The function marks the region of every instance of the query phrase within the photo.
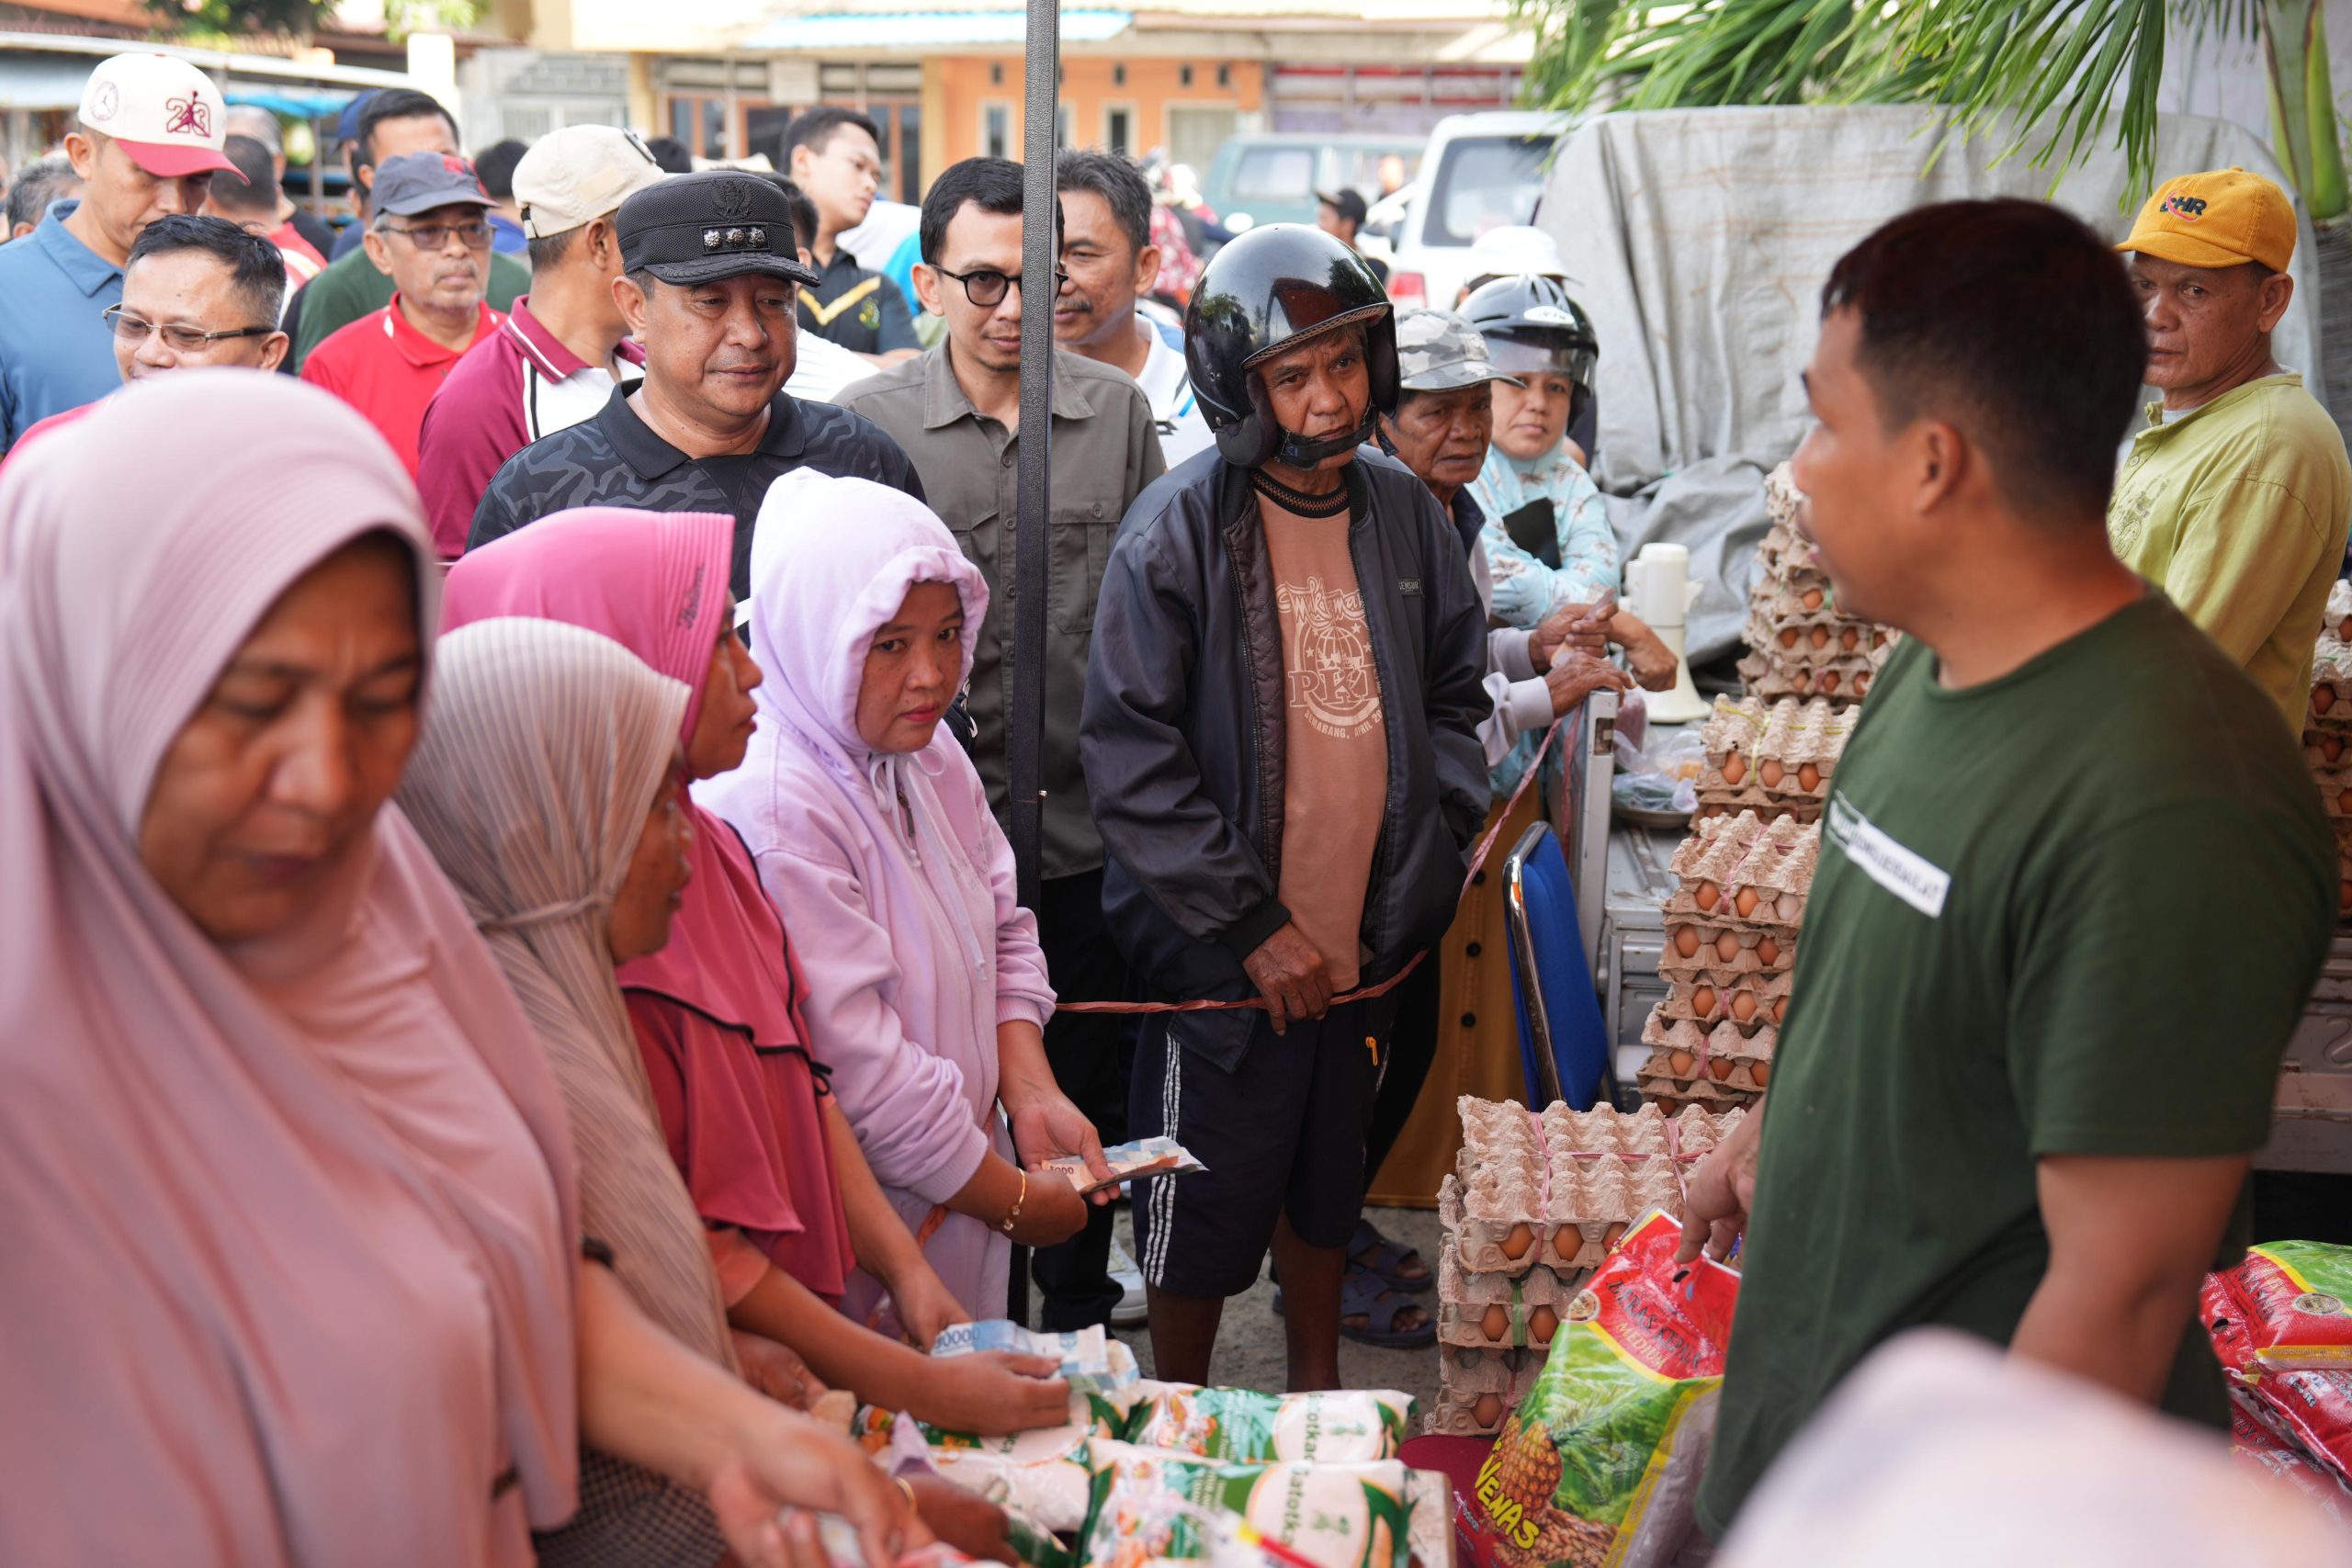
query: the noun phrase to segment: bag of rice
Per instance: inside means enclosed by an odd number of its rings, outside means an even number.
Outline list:
[[[1394,1391],[1338,1391],[1280,1395],[1246,1389],[1170,1384],[1144,1381],[1125,1394],[1132,1399],[1124,1437],[1131,1444],[1220,1460],[1250,1461],[1285,1461],[1354,1462],[1396,1458],[1417,1403],[1411,1395]]]
[[[862,1408],[851,1433],[871,1455],[878,1456],[908,1441],[909,1431],[921,1437],[922,1456],[939,1475],[1050,1530],[1076,1530],[1084,1525],[1091,1493],[1089,1443],[1120,1435],[1127,1419],[1124,1406],[1099,1394],[1073,1393],[1068,1424],[993,1437],[948,1432],[870,1407]]]
[[[1218,1544],[1201,1516],[1227,1511],[1316,1568],[1408,1568],[1410,1515],[1407,1469],[1395,1460],[1352,1464],[1283,1462],[1259,1464],[1225,1462],[1100,1441],[1094,1445],[1094,1497],[1080,1551],[1090,1568],[1144,1568],[1165,1562],[1205,1562]]]
[[[1710,1437],[1738,1286],[1737,1271],[1705,1258],[1684,1269],[1674,1264],[1681,1226],[1655,1210],[1635,1222],[1585,1290],[1571,1300],[1542,1372],[1508,1420],[1477,1478],[1474,1496],[1512,1562],[1522,1567],[1655,1568],[1669,1560],[1690,1529],[1690,1506]]]
[[[2283,1241],[2254,1247],[2237,1267],[2209,1276],[2204,1293],[2207,1322],[2230,1312],[2229,1302],[2245,1325],[2254,1360],[2265,1371],[2352,1366],[2352,1248],[2302,1241]]]

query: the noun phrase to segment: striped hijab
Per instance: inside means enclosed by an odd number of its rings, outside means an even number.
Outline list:
[[[572,625],[503,617],[469,625],[441,639],[434,705],[399,794],[401,803],[482,931],[547,1051],[568,1105],[578,1165],[582,1233],[614,1247],[616,1272],[639,1306],[682,1343],[731,1370],[735,1362],[703,1227],[668,1152],[606,943],[610,911],[654,795],[676,759],[687,686],[653,671],[619,644]]]

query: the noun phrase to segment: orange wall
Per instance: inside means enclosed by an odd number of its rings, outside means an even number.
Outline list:
[[[1133,141],[1129,151],[1138,155],[1168,142],[1167,107],[1171,104],[1230,107],[1245,114],[1262,108],[1265,73],[1260,62],[1151,58],[1121,60],[1106,56],[1066,56],[1060,96],[1071,112],[1071,144],[1091,147],[1104,143],[1106,108],[1118,105],[1132,108]],[[928,164],[933,171],[982,152],[983,107],[1000,101],[1009,109],[1010,157],[1020,158],[1023,117],[1023,62],[1014,57],[933,57],[926,62],[926,87],[936,84],[936,103],[926,101],[926,118],[937,118],[936,141],[926,136],[926,145],[938,150]],[[1228,66],[1229,85],[1217,86],[1218,65]],[[1193,85],[1182,85],[1181,67],[1193,66]],[[1125,84],[1114,82],[1114,67],[1125,65]],[[1001,83],[991,82],[991,66],[1001,67]]]

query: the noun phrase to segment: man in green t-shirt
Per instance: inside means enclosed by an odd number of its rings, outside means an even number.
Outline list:
[[[2122,243],[2150,338],[2146,383],[2161,390],[2121,467],[2107,517],[2113,547],[2125,564],[2157,584],[2273,697],[2300,733],[2326,596],[2343,564],[2352,499],[2352,470],[2338,427],[2294,374],[2273,358],[2270,335],[2292,299],[2296,218],[2288,196],[2273,182],[2238,168],[2177,177],[2154,191]]]
[[[2125,268],[2088,229],[2055,208],[2009,199],[1922,208],[1885,225],[1837,264],[1806,386],[1817,423],[1795,459],[1812,530],[1843,608],[1905,631],[1837,768],[1770,1099],[1690,1179],[1690,1254],[1746,1235],[1745,1274],[1699,1520],[1718,1536],[1777,1453],[1851,1368],[1882,1341],[1917,1325],[1954,1326],[2176,1413],[2222,1422],[2222,1387],[2192,1315],[2195,1291],[2238,1223],[2248,1156],[2267,1140],[2278,1060],[2330,941],[2335,912],[2333,842],[2295,744],[2237,664],[2110,552],[2103,525],[2114,452],[2140,387],[2145,344]]]

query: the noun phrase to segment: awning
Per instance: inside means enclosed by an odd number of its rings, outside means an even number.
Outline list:
[[[282,117],[310,121],[339,116],[355,93],[347,92],[300,93],[277,88],[250,88],[232,83],[223,95],[228,105],[257,107]]]
[[[1024,11],[1012,6],[1003,10],[811,15],[780,17],[735,46],[741,49],[788,51],[933,50],[962,46],[1021,46],[1026,34]],[[1103,43],[1132,26],[1132,12],[1102,9],[1065,9],[1058,14],[1062,42]]]

